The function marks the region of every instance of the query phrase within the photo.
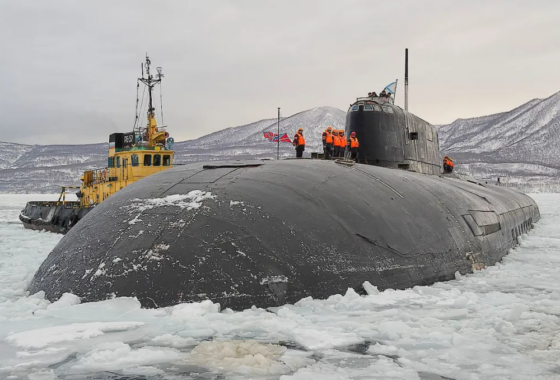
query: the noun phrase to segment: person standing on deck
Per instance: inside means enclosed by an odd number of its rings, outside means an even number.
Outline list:
[[[331,131],[333,132],[333,141],[334,150],[333,157],[337,158],[338,156],[339,158],[340,150],[340,142],[339,131],[335,129],[335,130]]]
[[[347,141],[344,132],[344,130],[339,130],[340,146],[339,156],[338,157],[344,158],[347,145]]]
[[[303,154],[303,152],[305,149],[305,140],[303,136],[303,128],[299,128],[293,139],[293,144],[295,148],[296,152],[296,158],[302,158]]]
[[[355,132],[352,132],[350,138],[349,145],[350,151],[349,149],[350,155],[350,159],[356,161],[358,156],[359,143]]]
[[[334,143],[332,129],[330,126],[323,132],[322,137],[324,152],[324,159],[330,159],[333,151]]]

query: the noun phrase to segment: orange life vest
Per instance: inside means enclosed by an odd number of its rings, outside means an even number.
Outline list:
[[[359,147],[359,143],[357,138],[355,137],[350,137],[350,147],[353,148],[357,148]]]
[[[341,143],[340,147],[345,148],[347,145],[347,141],[345,136],[341,136],[340,139]]]
[[[454,166],[453,162],[450,158],[446,157],[448,158],[444,158],[444,160],[443,164],[453,168]]]
[[[305,140],[302,134],[300,133],[296,133],[295,137],[297,138],[297,145],[300,146],[305,146]]]
[[[325,141],[328,145],[329,144],[333,143],[333,136],[332,132],[330,132],[326,130],[324,133],[326,134],[326,138]]]
[[[336,147],[340,147],[341,146],[340,143],[340,138],[337,133],[333,137],[334,142],[334,146]]]

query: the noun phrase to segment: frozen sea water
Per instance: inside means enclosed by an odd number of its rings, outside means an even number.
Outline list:
[[[25,290],[35,271],[62,236],[55,234],[25,230],[18,221],[19,213],[28,199],[51,199],[56,196],[0,195],[0,379],[61,380],[112,379],[402,379],[560,379],[560,194],[534,194],[543,217],[501,263],[471,275],[457,276],[456,280],[407,290],[378,292],[375,287],[365,284],[369,296],[360,296],[352,290],[325,300],[303,299],[295,304],[267,310],[252,308],[242,312],[224,311],[210,301],[158,309],[142,309],[134,298],[119,298],[81,305],[78,297],[68,293],[55,303],[46,302],[42,293],[30,295]]]

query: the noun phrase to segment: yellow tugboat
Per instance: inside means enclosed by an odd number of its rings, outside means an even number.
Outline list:
[[[47,230],[52,232],[65,233],[71,228],[93,208],[113,194],[134,182],[152,174],[171,168],[173,164],[173,152],[172,148],[174,141],[169,135],[165,127],[158,127],[155,116],[155,109],[153,105],[152,91],[155,85],[161,83],[163,75],[159,66],[155,77],[150,72],[151,60],[146,55],[146,61],[142,68],[142,77],[138,78],[137,92],[141,82],[145,85],[148,91],[148,100],[147,123],[144,127],[135,124],[133,131],[125,133],[114,133],[109,136],[108,164],[106,168],[85,171],[80,179],[82,183],[80,187],[63,186],[58,201],[29,201],[20,214],[20,219],[26,228],[38,230]],[[78,189],[78,201],[66,201],[65,197],[67,189]],[[139,120],[137,112],[136,122]],[[147,72],[144,76],[144,67]]]

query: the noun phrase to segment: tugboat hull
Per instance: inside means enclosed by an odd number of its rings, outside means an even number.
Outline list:
[[[56,233],[66,234],[70,228],[71,228],[90,211],[90,208],[80,208],[80,202],[65,202],[65,205],[60,202],[47,202],[33,201],[27,203],[26,207],[21,212],[19,218],[25,228],[36,230],[44,230]]]
[[[77,294],[84,302],[101,300],[115,296],[137,296],[144,307],[162,307],[184,302],[208,299],[234,309],[275,306],[295,302],[304,297],[325,298],[352,288],[363,293],[366,280],[380,289],[401,289],[455,278],[455,272],[465,274],[500,261],[517,242],[517,236],[529,230],[540,217],[536,203],[529,197],[509,189],[448,176],[430,176],[401,170],[358,164],[348,166],[321,160],[287,160],[266,162],[193,164],[175,168],[146,178],[124,189],[93,209],[53,250],[35,275],[29,288],[30,292],[45,291],[48,300],[57,300],[65,291]],[[196,195],[195,190],[211,193]]]

